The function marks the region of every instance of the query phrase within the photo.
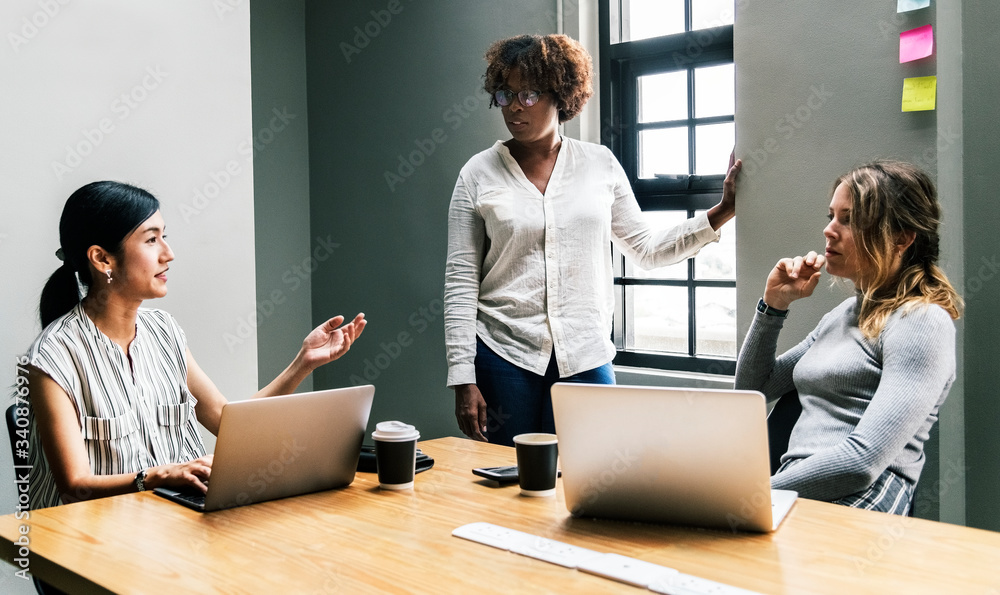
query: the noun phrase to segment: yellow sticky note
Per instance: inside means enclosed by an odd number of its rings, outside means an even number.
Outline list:
[[[905,78],[903,83],[902,104],[902,111],[906,112],[936,110],[936,76],[927,76],[925,77]]]

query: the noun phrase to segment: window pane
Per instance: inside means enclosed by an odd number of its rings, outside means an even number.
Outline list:
[[[626,259],[627,275],[634,278],[647,279],[687,279],[687,260],[682,262],[648,271],[632,264]],[[687,217],[686,211],[644,211],[643,215],[654,230],[669,229],[683,222]]]
[[[633,345],[626,347],[639,350],[680,353],[688,353],[688,314],[687,289],[672,287],[638,286],[628,286],[627,291],[631,292],[633,308],[631,318],[633,333]]]
[[[697,355],[705,355],[731,357],[736,357],[736,288],[696,288],[696,308],[697,328],[696,349]]]
[[[699,126],[695,127],[695,144],[696,150],[695,173],[699,175],[726,174],[729,160],[735,144],[735,124],[731,122],[726,123]]]
[[[734,22],[734,4],[733,0],[692,0],[692,30],[715,27],[725,25],[732,25]]]
[[[631,0],[627,3],[629,14],[623,14],[623,41],[632,41],[654,37],[678,33],[685,31],[684,0]]]
[[[735,94],[734,65],[731,63],[722,65],[695,69],[695,117],[699,118],[735,114]]]
[[[688,160],[688,127],[676,127],[663,129],[641,131],[639,135],[640,170],[639,174],[640,178],[652,178],[658,175],[685,175],[690,174]]]
[[[687,95],[687,70],[678,71],[638,77],[638,122],[646,122],[684,120],[688,118]]]
[[[735,220],[732,220],[722,227],[722,236],[719,242],[711,243],[704,246],[695,258],[695,279],[710,280],[736,280],[735,260],[736,229]]]

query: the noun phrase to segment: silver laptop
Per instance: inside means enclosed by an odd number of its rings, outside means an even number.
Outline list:
[[[374,386],[360,386],[227,403],[223,408],[207,495],[196,490],[154,489],[157,494],[200,511],[206,512],[344,486],[353,482],[374,396]]]
[[[567,508],[575,515],[720,528],[736,531],[774,531],[797,499],[795,491],[771,490],[765,397],[757,391],[714,390],[556,383],[551,392]]]

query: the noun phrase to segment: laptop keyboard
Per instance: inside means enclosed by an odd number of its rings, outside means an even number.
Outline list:
[[[175,497],[180,500],[187,502],[199,508],[203,508],[205,504],[206,494],[197,489],[192,487],[177,490]],[[209,484],[209,480],[204,480],[203,482],[207,487]]]
[[[205,494],[200,492],[185,492],[177,494],[177,498],[190,503],[198,507],[204,507],[205,503]]]

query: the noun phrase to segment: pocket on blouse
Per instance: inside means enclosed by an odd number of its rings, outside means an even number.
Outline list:
[[[138,431],[138,429],[131,416],[125,415],[110,418],[94,417],[84,417],[81,429],[85,440],[90,440],[107,441],[119,439]]]
[[[181,403],[162,405],[157,406],[157,420],[160,426],[173,426],[185,424],[193,413],[194,407],[197,401],[191,393],[185,387],[181,387]]]

